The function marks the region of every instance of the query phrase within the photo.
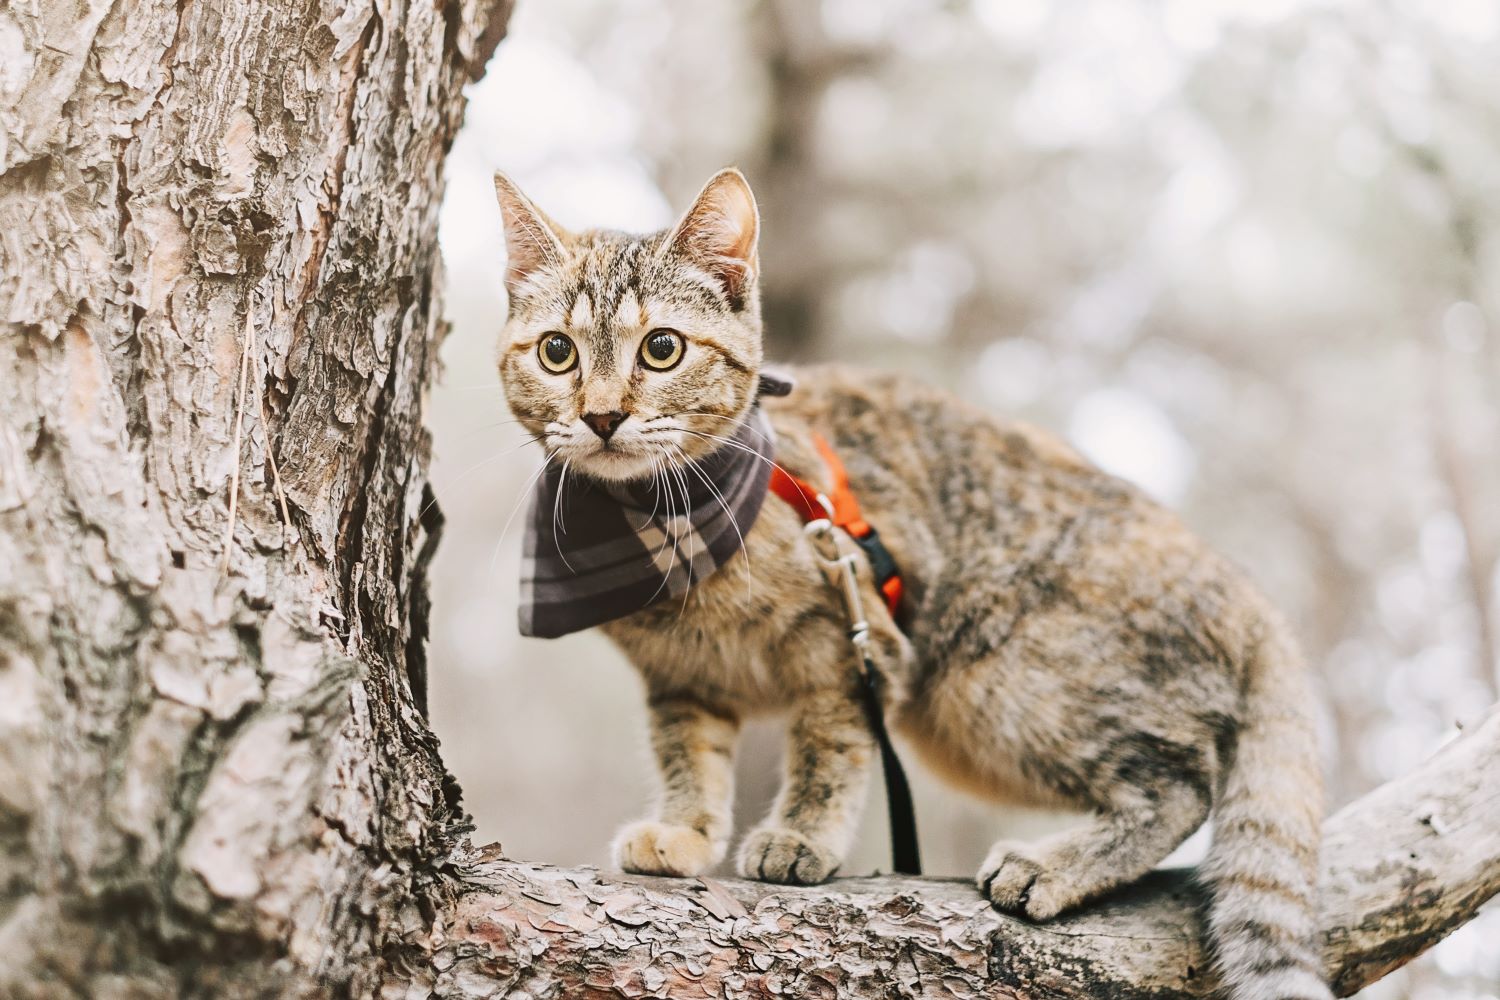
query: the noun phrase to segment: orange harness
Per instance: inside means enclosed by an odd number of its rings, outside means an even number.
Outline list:
[[[849,485],[847,473],[837,454],[821,435],[813,434],[813,442],[829,470],[832,481],[831,491],[826,495],[808,482],[787,472],[779,466],[773,466],[769,485],[771,490],[796,511],[805,523],[824,518],[845,531],[861,548],[869,559],[876,584],[891,615],[895,619],[903,593],[903,583],[896,563],[873,527],[863,519],[859,505]]]

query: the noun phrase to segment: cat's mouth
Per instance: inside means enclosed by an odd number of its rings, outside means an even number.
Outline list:
[[[627,421],[605,439],[590,431],[582,432],[572,429],[558,433],[549,433],[547,445],[554,462],[578,473],[606,481],[624,482],[650,478],[681,461],[681,434],[663,429],[645,429],[636,421]]]
[[[568,423],[554,422],[546,426],[546,449],[555,465],[602,481],[627,482],[663,476],[700,459],[723,439],[717,434],[695,430],[679,417],[663,415],[652,417],[632,416],[622,421],[605,437],[587,426],[581,418]]]

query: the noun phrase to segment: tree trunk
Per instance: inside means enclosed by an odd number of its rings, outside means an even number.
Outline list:
[[[463,115],[462,86],[479,72],[503,31],[510,5],[496,0],[196,0],[135,2],[20,0],[0,9],[0,707],[0,995],[117,997],[370,994],[407,927],[428,921],[444,860],[465,835],[464,815],[421,713],[426,565],[438,528],[425,491],[429,445],[421,414],[442,330],[436,230],[444,158]]]
[[[468,846],[466,819],[423,716],[425,569],[439,530],[426,481],[428,439],[420,418],[442,331],[435,233],[443,160],[462,115],[462,91],[504,33],[509,0],[248,3],[231,0],[123,3],[21,0],[0,11],[0,635],[0,994],[8,997],[519,996],[1200,996],[1210,987],[1190,887],[1167,874],[1082,915],[1040,929],[994,915],[966,884],[894,879],[848,880],[813,890],[600,876],[514,862]],[[1495,718],[1412,778],[1373,795],[1330,822],[1325,923],[1329,968],[1345,992],[1392,969],[1467,917],[1497,890],[1496,728]]]

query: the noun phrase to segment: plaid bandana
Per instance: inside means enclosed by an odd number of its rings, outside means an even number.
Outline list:
[[[521,572],[520,633],[549,639],[582,630],[629,615],[661,600],[681,597],[723,565],[741,548],[742,536],[750,531],[767,492],[775,441],[769,422],[757,403],[728,443],[704,458],[657,478],[625,483],[601,483],[575,474],[562,483],[560,470],[549,466],[533,491]],[[760,395],[786,395],[792,383],[773,376],[761,375]]]

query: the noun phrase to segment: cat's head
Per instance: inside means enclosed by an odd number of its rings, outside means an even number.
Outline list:
[[[674,227],[642,236],[599,230],[570,233],[551,221],[503,174],[494,178],[507,238],[509,313],[502,337],[499,371],[511,411],[559,463],[600,480],[627,481],[651,476],[655,468],[704,456],[733,433],[755,399],[762,354],[758,288],[758,212],[748,183],[736,169],[725,169],[712,178]]]

